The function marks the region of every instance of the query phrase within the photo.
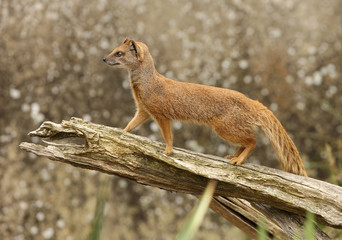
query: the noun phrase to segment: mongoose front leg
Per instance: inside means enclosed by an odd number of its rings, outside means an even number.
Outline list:
[[[168,119],[164,118],[157,118],[155,119],[159,126],[162,132],[163,137],[166,144],[165,153],[167,155],[171,154],[172,152],[172,147],[173,143],[171,130],[170,126],[170,122]]]
[[[124,131],[129,132],[133,130],[150,118],[149,114],[146,112],[142,110],[138,109],[135,115],[131,121],[128,124],[125,128]]]

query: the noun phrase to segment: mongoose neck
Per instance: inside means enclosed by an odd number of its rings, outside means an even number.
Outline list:
[[[139,67],[135,69],[129,70],[130,78],[130,79],[132,83],[136,83],[142,81],[142,80],[145,82],[151,80],[156,79],[157,75],[157,72],[154,65],[152,58],[150,59],[143,59],[145,60],[141,63]]]

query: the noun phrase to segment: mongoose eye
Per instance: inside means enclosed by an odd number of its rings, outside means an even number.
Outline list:
[[[125,53],[121,51],[119,51],[114,54],[116,57],[120,57],[125,55]]]

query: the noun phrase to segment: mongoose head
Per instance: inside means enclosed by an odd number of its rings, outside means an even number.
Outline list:
[[[108,56],[103,59],[103,61],[109,65],[113,66],[117,68],[125,68],[131,70],[137,69],[141,65],[144,60],[144,53],[147,51],[148,54],[148,49],[146,45],[144,43],[140,42],[136,42],[132,40],[125,39],[120,46],[119,46],[112,51]]]

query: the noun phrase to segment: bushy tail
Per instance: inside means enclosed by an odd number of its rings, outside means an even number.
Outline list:
[[[276,152],[279,161],[283,170],[289,172],[303,176],[307,176],[304,166],[298,151],[295,145],[279,121],[274,115],[271,111],[266,108],[260,111],[258,115],[259,119],[258,120],[258,126],[264,131],[266,135],[269,139],[272,145]]]

